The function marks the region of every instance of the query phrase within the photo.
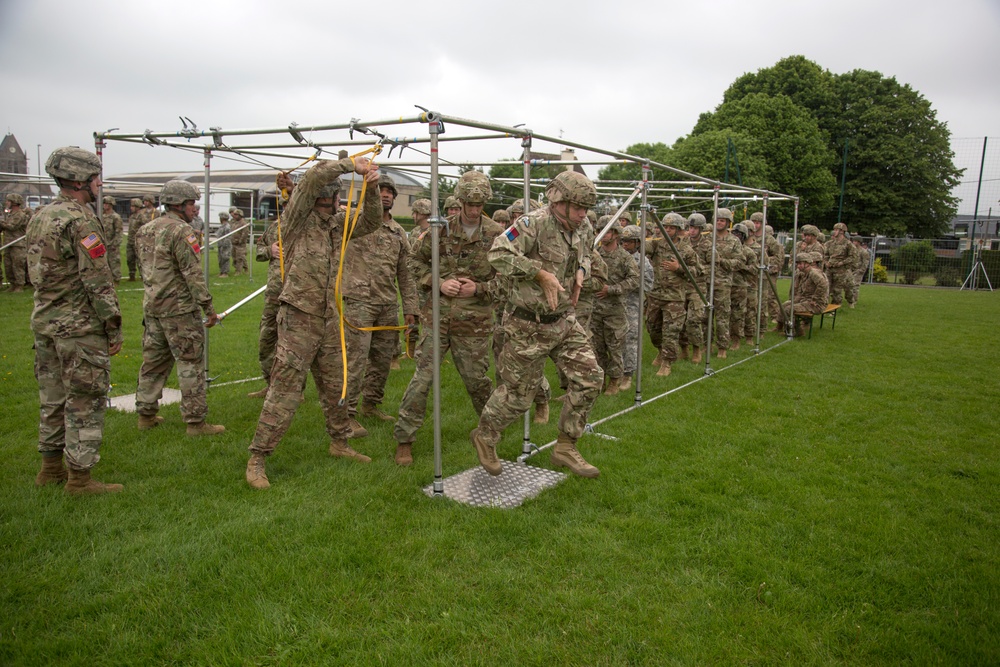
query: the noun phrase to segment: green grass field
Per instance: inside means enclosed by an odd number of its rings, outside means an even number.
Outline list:
[[[209,393],[210,420],[227,425],[228,433],[213,439],[186,438],[176,405],[162,409],[166,424],[152,432],[137,433],[134,416],[109,411],[97,478],[125,484],[122,495],[68,499],[58,487],[36,488],[37,389],[31,372],[30,294],[1,293],[3,418],[0,518],[0,665],[282,665],[565,664],[569,665],[758,664],[997,664],[1000,660],[1000,466],[997,455],[998,356],[992,344],[1000,323],[996,294],[865,286],[857,310],[843,310],[837,324],[769,352],[600,427],[619,441],[585,436],[579,448],[603,473],[597,481],[572,478],[514,510],[472,508],[422,494],[433,477],[431,424],[419,434],[412,468],[394,466],[391,425],[366,421],[372,435],[353,444],[375,460],[368,466],[330,458],[313,384],[290,431],[267,466],[272,489],[254,493],[242,477],[261,402],[245,397],[260,382],[217,387]],[[211,373],[221,383],[256,375],[257,302],[232,315],[211,337]],[[477,464],[468,436],[475,414],[450,361],[445,368],[443,437],[446,476]],[[125,281],[120,296],[126,323],[126,347],[113,363],[114,395],[133,392],[140,360],[141,292]],[[669,378],[652,378],[652,351],[646,346],[646,399],[701,376],[702,369],[680,361]],[[261,284],[264,273],[257,264],[256,278],[212,279],[217,308],[225,308]],[[394,412],[414,364],[392,374],[385,407]],[[593,420],[630,406],[632,395],[599,398]],[[520,424],[508,430],[499,454],[512,460],[520,451]],[[555,415],[532,439],[540,443],[555,438]],[[547,468],[547,452],[531,461]],[[746,358],[745,348],[723,364]]]

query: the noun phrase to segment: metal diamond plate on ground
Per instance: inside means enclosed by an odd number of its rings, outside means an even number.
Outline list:
[[[110,398],[110,408],[126,412],[136,412],[136,394],[130,394]],[[181,401],[181,393],[178,389],[164,388],[162,391],[162,397],[159,403],[160,407],[171,404],[178,403]]]
[[[443,479],[443,495],[455,501],[473,506],[482,507],[515,508],[527,499],[535,497],[544,489],[553,487],[568,477],[565,474],[531,466],[518,462],[502,461],[502,474],[493,478],[480,466]],[[427,495],[433,497],[433,485],[423,488]]]

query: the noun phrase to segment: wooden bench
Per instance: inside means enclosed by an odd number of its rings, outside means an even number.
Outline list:
[[[795,316],[796,320],[808,320],[809,324],[809,331],[808,338],[811,338],[814,319],[817,314],[821,317],[821,329],[825,318],[828,313],[832,316],[832,321],[831,330],[834,330],[837,316],[837,312],[842,305],[830,303],[821,313],[812,313],[801,311],[796,311]]]

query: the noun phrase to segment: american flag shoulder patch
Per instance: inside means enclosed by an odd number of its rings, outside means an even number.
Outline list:
[[[513,242],[519,235],[517,230],[514,226],[510,226],[505,232],[505,234],[509,241]]]
[[[189,234],[186,239],[187,242],[191,247],[196,254],[200,252],[200,246],[198,242],[197,236],[194,234]]]
[[[92,233],[80,241],[82,246],[87,250],[88,254],[92,259],[96,259],[106,254],[106,249],[99,236],[95,233]]]

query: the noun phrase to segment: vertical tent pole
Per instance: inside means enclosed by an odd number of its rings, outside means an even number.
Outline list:
[[[648,200],[648,196],[651,168],[647,160],[642,165],[643,188],[640,221],[640,242],[638,267],[639,271],[639,301],[638,320],[636,324],[638,333],[635,366],[635,391],[634,402],[637,406],[642,404],[642,370],[644,330],[643,332],[645,291],[644,284],[644,269],[646,262],[646,235],[648,226],[647,217],[650,212],[650,206]]]
[[[211,150],[205,147],[204,154],[204,198],[205,204],[204,208],[205,214],[206,228],[210,227],[209,222],[211,218],[210,197],[210,172]],[[209,355],[210,329],[205,328],[204,368],[209,388],[211,385],[211,379],[209,375]],[[206,285],[211,293],[209,278],[209,259],[210,253],[207,247],[203,249],[204,255],[204,273]]]
[[[717,231],[716,222],[718,214],[720,187],[717,183],[714,187],[713,200],[713,215],[710,222],[712,229],[712,245],[709,290],[708,315],[706,319],[708,326],[706,338],[705,361],[705,374],[711,374],[711,352],[715,321],[715,280],[717,256]]]
[[[760,264],[758,274],[757,296],[758,304],[755,334],[755,342],[754,353],[759,354],[762,335],[763,301],[764,290],[763,286],[766,279],[769,280],[766,275],[767,268],[766,253],[766,236],[768,201],[768,195],[763,195],[763,217],[760,241],[761,246],[760,251]]]
[[[798,222],[799,200],[795,199],[794,204],[793,233],[791,283],[789,295],[790,311],[786,321],[786,336],[789,340],[793,337],[794,329],[794,301],[795,287],[797,279],[797,268],[796,264],[798,239]]]
[[[530,150],[531,144],[531,134],[522,137],[523,157],[523,187],[524,215],[530,214],[531,210],[531,192],[530,188],[531,156]],[[524,413],[523,420],[523,432],[522,455],[527,456],[531,454],[532,443],[531,442],[531,431],[530,408]],[[544,364],[543,366],[539,389],[544,378]],[[499,369],[497,369],[497,376],[496,380],[498,385],[500,384]]]
[[[252,283],[253,280],[253,267],[256,254],[254,250],[255,246],[254,232],[255,232],[254,222],[256,209],[255,206],[255,190],[250,190],[250,211],[249,220],[250,224],[249,245],[250,258],[248,260],[248,267],[249,278]]]
[[[439,253],[440,231],[446,221],[440,216],[438,203],[439,191],[438,185],[439,159],[438,136],[441,131],[441,122],[436,113],[430,112],[425,114],[430,136],[431,172],[430,198],[432,203],[431,230],[431,260],[432,276],[431,289],[432,311],[432,326],[433,382],[433,423],[434,469],[433,492],[435,496],[442,496],[444,491],[442,472],[441,429],[440,417],[441,407],[440,390],[441,386],[440,369],[441,360],[440,347],[440,262]]]

